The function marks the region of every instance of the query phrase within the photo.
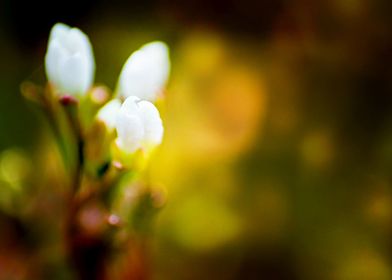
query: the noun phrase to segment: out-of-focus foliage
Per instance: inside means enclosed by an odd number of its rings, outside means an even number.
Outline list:
[[[164,39],[171,48],[173,69],[166,95],[166,103],[160,107],[165,124],[164,142],[153,160],[147,178],[160,190],[164,189],[166,204],[157,216],[147,246],[152,279],[391,279],[392,159],[392,55],[390,1],[342,0],[309,2],[297,0],[269,5],[264,2],[241,1],[235,4],[218,1],[173,1],[148,2],[141,8],[115,1],[111,4],[100,2],[84,8],[88,13],[78,16],[79,23],[91,36],[98,67],[96,80],[114,88],[123,60],[143,43],[156,39]],[[0,124],[2,153],[0,159],[0,279],[25,279],[42,263],[46,264],[48,277],[55,271],[67,279],[71,277],[63,261],[64,249],[57,238],[61,225],[56,222],[61,214],[60,200],[64,175],[56,154],[48,152],[54,149],[45,123],[18,96],[19,82],[31,76],[38,80],[42,69],[34,69],[43,58],[46,41],[42,39],[34,44],[19,38],[23,32],[13,27],[9,17],[1,17],[5,28],[0,30],[0,53],[6,54],[0,67]],[[23,207],[25,213],[17,213],[25,195],[35,195],[36,204]],[[42,33],[44,39],[51,24],[41,25]],[[42,220],[32,219],[36,213],[42,214]],[[59,188],[56,192],[46,192],[48,188]],[[6,7],[11,14],[15,8],[11,5]]]

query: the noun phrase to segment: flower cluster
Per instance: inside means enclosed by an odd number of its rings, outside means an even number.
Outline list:
[[[118,85],[112,100],[100,109],[97,114],[97,118],[103,122],[109,131],[114,131],[117,136],[115,143],[117,147],[122,153],[131,154],[140,149],[148,151],[161,143],[163,134],[163,127],[159,112],[152,102],[155,102],[160,95],[168,79],[170,68],[170,64],[168,47],[162,42],[152,42],[145,45],[131,55],[124,65],[119,78]],[[72,28],[59,22],[51,30],[45,62],[47,77],[54,91],[61,96],[67,95],[81,100],[91,91],[94,79],[95,67],[94,57],[91,44],[87,36],[77,28]]]
[[[143,46],[129,57],[120,73],[116,89],[112,91],[105,86],[94,84],[95,68],[93,49],[89,39],[81,30],[59,23],[51,29],[45,60],[45,67],[48,83],[44,87],[25,81],[21,88],[23,96],[41,109],[53,134],[65,172],[55,175],[57,184],[52,188],[45,190],[55,193],[61,189],[67,190],[64,197],[63,220],[64,240],[68,259],[79,279],[104,279],[112,279],[109,273],[113,251],[124,249],[124,259],[136,255],[143,259],[143,253],[135,244],[142,244],[144,234],[149,230],[154,214],[165,203],[164,189],[149,182],[142,176],[151,154],[162,141],[164,130],[162,120],[157,106],[162,103],[164,88],[169,76],[170,64],[168,47],[162,42],[152,42]],[[145,270],[141,271],[139,266],[132,265],[120,269],[127,275],[142,275]],[[132,248],[128,247],[132,239]]]

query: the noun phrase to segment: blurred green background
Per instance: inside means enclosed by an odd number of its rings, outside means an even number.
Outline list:
[[[150,171],[151,180],[167,189],[167,203],[156,219],[149,252],[153,279],[392,279],[392,24],[392,2],[387,0],[277,1],[168,0],[146,1],[83,1],[49,2],[1,0],[0,5],[0,142],[0,171],[3,185],[14,180],[14,172],[31,172],[40,183],[51,171],[51,159],[40,159],[39,151],[48,147],[48,130],[41,117],[22,98],[19,91],[20,83],[25,80],[44,82],[43,64],[48,34],[52,25],[59,21],[80,28],[88,34],[93,46],[97,67],[95,83],[104,83],[113,89],[125,59],[144,43],[154,40],[166,41],[171,48],[172,70],[162,114],[166,128],[164,142],[153,162]],[[39,262],[39,256],[57,251],[53,249],[37,250],[36,239],[26,240],[20,225],[7,213],[6,192],[2,190],[0,197],[2,208],[0,219],[0,280],[3,270],[19,271],[13,279],[25,279],[22,273]],[[41,235],[43,225],[30,221],[29,230]],[[50,197],[43,197],[48,205],[55,204]],[[15,171],[14,166],[26,166],[22,171]],[[18,182],[20,188],[34,184]],[[22,248],[26,242],[28,250]]]

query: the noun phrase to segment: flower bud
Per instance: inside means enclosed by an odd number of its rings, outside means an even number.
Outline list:
[[[155,101],[168,80],[170,68],[169,49],[165,43],[156,41],[145,45],[130,56],[123,67],[119,80],[119,94],[124,97],[135,96],[144,100]]]
[[[155,147],[161,143],[163,135],[163,127],[161,118],[157,109],[151,102],[142,100],[134,96],[129,96],[122,105],[116,117],[116,122],[117,138],[116,143],[120,150],[128,154],[130,154],[141,148],[148,149]]]
[[[98,111],[97,118],[103,122],[110,131],[114,130],[115,128],[117,114],[119,111],[121,107],[121,102],[120,100],[116,98],[107,103]]]
[[[85,94],[92,84],[95,70],[95,64],[91,45],[89,39],[82,31],[77,28],[72,28],[62,23],[58,23],[53,26],[50,34],[45,61],[46,73],[49,80],[58,92],[79,97]]]

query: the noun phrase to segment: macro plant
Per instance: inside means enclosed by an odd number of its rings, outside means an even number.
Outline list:
[[[169,49],[165,43],[156,41],[143,46],[129,57],[120,73],[117,85],[113,92],[104,85],[94,85],[95,64],[92,46],[87,35],[77,28],[73,28],[58,22],[51,30],[45,60],[45,68],[48,81],[45,86],[36,85],[31,82],[23,82],[21,90],[24,97],[40,109],[51,129],[66,173],[67,185],[63,206],[66,214],[61,221],[67,261],[75,279],[146,279],[148,275],[147,263],[145,259],[145,237],[149,232],[154,215],[165,202],[164,190],[150,185],[146,173],[150,159],[163,140],[164,128],[157,104],[162,104],[164,97],[163,92],[170,73]]]

